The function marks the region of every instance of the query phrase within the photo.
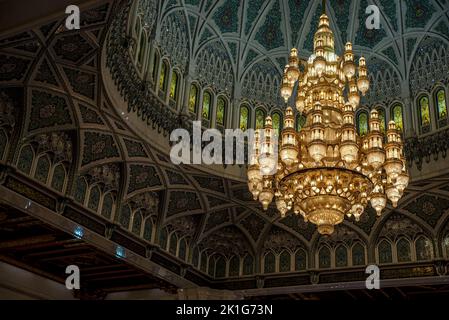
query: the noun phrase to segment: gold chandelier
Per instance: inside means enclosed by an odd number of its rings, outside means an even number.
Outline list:
[[[409,178],[406,168],[400,132],[393,121],[389,123],[385,135],[381,129],[379,115],[376,110],[371,111],[369,123],[369,133],[362,137],[358,135],[355,125],[355,111],[360,102],[360,91],[363,95],[368,91],[370,84],[367,73],[366,61],[363,57],[359,59],[358,74],[351,42],[346,44],[343,58],[335,54],[333,33],[329,26],[329,18],[325,13],[320,17],[319,26],[314,38],[314,53],[310,57],[302,74],[299,69],[298,49],[292,49],[284,74],[281,94],[287,103],[291,96],[297,83],[296,109],[306,115],[306,123],[298,133],[294,126],[294,114],[291,107],[286,108],[283,128],[279,142],[279,153],[275,149],[272,121],[270,117],[266,118],[263,136],[256,132],[248,170],[248,186],[255,199],[260,201],[266,211],[274,197],[278,210],[283,218],[290,210],[316,225],[320,234],[331,234],[334,230],[334,226],[341,223],[345,216],[354,216],[358,222],[369,201],[379,217],[387,203],[387,198],[396,206],[409,182]],[[273,168],[275,173],[270,175]]]

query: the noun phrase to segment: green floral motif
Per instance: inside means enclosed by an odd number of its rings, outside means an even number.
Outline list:
[[[264,24],[260,28],[257,33],[255,38],[261,45],[265,47],[268,51],[282,46],[284,42],[284,38],[282,24],[282,15],[280,11],[280,7],[279,0],[275,0],[269,13],[266,15]]]
[[[420,116],[421,126],[429,126],[431,122],[430,118],[430,114],[429,101],[428,97],[424,96],[419,100],[420,110]]]
[[[249,115],[249,110],[247,106],[242,106],[240,109],[240,126],[239,126],[242,131],[246,131],[248,129]]]
[[[437,99],[438,111],[438,115],[439,119],[443,119],[447,118],[447,110],[445,93],[444,89],[442,89],[437,92]]]
[[[149,188],[160,185],[161,183],[160,177],[153,166],[131,165],[130,168],[130,176],[129,180],[128,193],[130,193],[140,189]]]
[[[46,92],[33,90],[32,95],[32,102],[30,120],[28,129],[31,130],[70,124],[72,123],[72,118],[66,101],[63,97],[56,96]]]
[[[94,132],[86,132],[84,139],[84,145],[82,165],[85,165],[89,163],[107,158],[119,157],[119,153],[115,142],[113,136]]]

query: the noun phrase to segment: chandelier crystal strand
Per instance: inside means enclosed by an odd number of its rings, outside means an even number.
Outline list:
[[[396,206],[409,182],[400,133],[394,121],[388,124],[386,135],[381,131],[381,120],[377,111],[373,110],[370,115],[369,126],[369,133],[362,137],[356,132],[355,113],[360,103],[361,95],[365,95],[370,85],[365,57],[360,58],[358,68],[355,62],[352,44],[348,42],[342,57],[336,56],[334,36],[329,26],[329,18],[324,13],[320,18],[318,29],[314,37],[314,52],[307,61],[304,72],[300,72],[299,67],[300,63],[297,49],[292,49],[284,74],[281,89],[281,95],[288,104],[297,85],[295,103],[297,111],[305,115],[307,121],[298,133],[294,124],[295,115],[291,107],[286,107],[283,129],[279,138],[280,147],[278,152],[274,147],[274,132],[271,118],[267,116],[264,130],[256,134],[248,171],[248,185],[253,197],[261,202],[266,211],[273,199],[282,218],[291,211],[317,226],[321,234],[332,234],[335,226],[343,222],[345,216],[354,218],[358,221],[369,202],[379,216],[387,205],[387,199]]]

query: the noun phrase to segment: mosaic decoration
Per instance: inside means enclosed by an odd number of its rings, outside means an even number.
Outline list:
[[[83,156],[82,165],[88,164],[92,162],[108,158],[114,158],[119,157],[119,152],[116,144],[114,140],[113,136],[105,134],[94,132],[85,132],[84,137],[84,141]]]
[[[130,165],[129,182],[128,189],[128,193],[131,193],[137,190],[148,188],[150,188],[161,185],[161,181],[159,175],[153,166],[134,165]]]
[[[50,66],[49,62],[44,58],[41,63],[39,67],[38,71],[35,77],[35,81],[36,81],[49,84],[54,86],[58,86],[58,82],[55,75]]]
[[[76,63],[90,55],[95,49],[91,43],[84,37],[78,33],[68,35],[64,35],[58,38],[53,46],[53,50],[58,58],[66,60],[73,63]]]
[[[67,68],[64,68],[64,71],[74,91],[75,92],[91,99],[95,99],[95,92],[96,76],[93,74],[79,71]]]
[[[0,82],[9,81],[19,81],[25,76],[29,66],[30,61],[28,60],[13,56],[8,56],[0,53]]]
[[[262,230],[263,230],[265,225],[265,221],[261,218],[255,214],[251,214],[245,218],[240,222],[242,226],[246,229],[256,243],[260,235]]]
[[[201,205],[199,201],[198,196],[195,192],[173,191],[170,192],[170,196],[168,204],[167,216],[171,216],[183,212],[187,212],[196,210],[201,209]]]
[[[264,24],[262,26],[258,31],[255,38],[258,42],[268,50],[272,50],[279,47],[283,45],[284,37],[283,33],[279,31],[283,30],[282,29],[281,24],[281,17],[279,0],[275,0],[269,13],[266,15]]]
[[[405,207],[406,210],[418,216],[428,223],[430,226],[435,227],[441,217],[449,208],[449,200],[443,198],[428,196],[430,195],[423,195]]]
[[[32,102],[30,118],[28,129],[30,131],[38,129],[70,124],[72,123],[71,113],[65,99],[61,97],[43,91],[33,90],[32,93]]]
[[[140,142],[135,141],[127,139],[123,139],[124,142],[127,150],[128,152],[129,157],[139,157],[148,158],[148,155],[143,146]]]

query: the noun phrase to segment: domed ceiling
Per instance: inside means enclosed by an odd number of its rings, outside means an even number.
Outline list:
[[[222,0],[218,1],[208,0],[172,0],[162,2],[159,6],[159,26],[164,25],[163,21],[176,14],[178,22],[187,33],[190,60],[200,64],[203,50],[219,51],[220,56],[231,63],[236,87],[243,83],[246,76],[254,70],[279,76],[287,62],[286,58],[290,48],[297,47],[302,58],[306,59],[311,53],[313,46],[313,36],[322,7],[322,1],[288,0]],[[356,54],[368,56],[368,64],[372,73],[380,70],[393,69],[399,79],[407,80],[411,63],[417,48],[425,37],[432,37],[440,43],[449,43],[448,8],[449,1],[445,0],[408,0],[402,1],[380,0],[371,1],[363,0],[337,0],[328,2],[327,11],[331,18],[331,24],[336,36],[337,51],[342,53],[344,44],[348,41],[354,42]],[[365,26],[365,21],[369,15],[364,12],[370,4],[378,5],[381,15],[381,28],[377,30],[368,30]],[[157,28],[157,39],[162,28]]]

